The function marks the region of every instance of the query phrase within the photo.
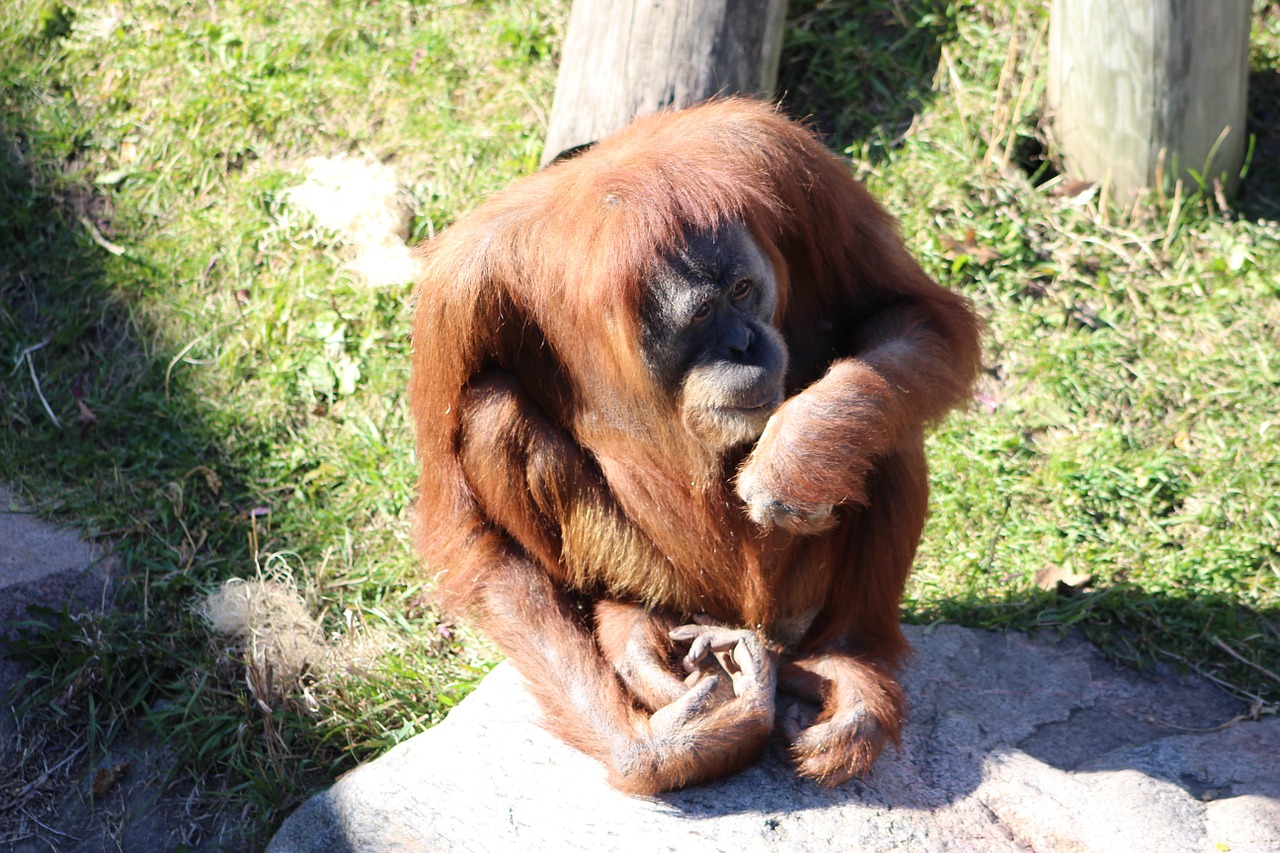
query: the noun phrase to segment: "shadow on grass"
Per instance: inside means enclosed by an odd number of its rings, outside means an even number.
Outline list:
[[[1270,70],[1250,73],[1247,121],[1247,131],[1253,140],[1253,149],[1246,176],[1242,184],[1238,205],[1240,212],[1250,218],[1280,218],[1280,71]]]
[[[940,47],[954,30],[954,5],[941,0],[911,0],[889,4],[878,0],[792,1],[789,11],[789,24],[780,64],[777,88],[787,112],[808,122],[836,152],[865,141],[872,155],[900,138],[932,95],[931,86],[940,55]]]
[[[1280,608],[1252,608],[1233,598],[1215,593],[1194,593],[1178,596],[1123,585],[1084,592],[1043,593],[1027,598],[997,602],[942,599],[926,610],[907,614],[907,621],[924,625],[937,621],[995,630],[1022,630],[1079,628],[1085,637],[1104,653],[1145,673],[1167,668],[1204,677],[1239,700],[1254,706],[1253,714],[1280,703],[1280,682],[1274,679],[1274,661],[1280,660]],[[1234,643],[1242,636],[1250,639],[1247,648]]]
[[[179,762],[164,768],[136,766],[130,774],[158,772],[180,780],[188,770],[211,792],[252,780],[261,802],[287,809],[317,780],[298,768],[254,766],[268,759],[243,747],[246,726],[264,726],[240,689],[240,662],[217,654],[192,603],[221,579],[254,564],[248,545],[249,509],[255,505],[246,474],[225,452],[210,405],[188,393],[169,369],[175,354],[141,315],[139,294],[165,287],[172,271],[152,269],[112,242],[112,204],[83,174],[75,142],[67,143],[26,108],[43,93],[23,89],[16,61],[0,94],[0,341],[5,377],[0,386],[0,475],[36,507],[113,550],[116,577],[114,609],[88,618],[73,616],[72,605],[57,600],[32,610],[8,652],[35,670],[13,701],[50,753],[5,755],[12,780],[34,779],[78,743],[91,746],[58,772],[77,785],[118,745],[154,735]],[[310,769],[322,762],[313,743],[297,751],[313,758]],[[307,728],[275,725],[286,738]],[[155,780],[155,791],[167,790],[167,780]],[[237,831],[254,831],[239,818]],[[73,126],[81,117],[57,117]]]

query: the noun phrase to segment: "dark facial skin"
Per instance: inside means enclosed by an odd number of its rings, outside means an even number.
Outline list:
[[[648,280],[648,297],[642,311],[645,358],[659,381],[678,397],[685,426],[709,445],[726,448],[755,439],[782,398],[787,356],[781,337],[771,324],[776,301],[776,283],[773,269],[741,223],[725,223],[715,232],[689,232],[685,245],[657,267]]]

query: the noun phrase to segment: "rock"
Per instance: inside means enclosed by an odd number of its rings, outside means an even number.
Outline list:
[[[73,532],[42,521],[18,501],[7,487],[0,483],[0,576],[0,623],[24,620],[29,604],[39,604],[57,608],[69,602],[75,609],[100,609],[108,603],[110,589],[109,561],[99,559],[92,545],[82,540]]]
[[[372,853],[376,851],[709,851],[1029,851],[1280,851],[1280,719],[1236,720],[1240,706],[1200,681],[1117,669],[1078,637],[1050,640],[940,626],[933,630],[907,628],[916,652],[904,679],[912,709],[900,749],[888,749],[868,777],[830,791],[797,778],[776,746],[758,765],[728,780],[651,799],[630,798],[608,788],[602,766],[559,742],[536,725],[537,709],[511,664],[499,665],[443,723],[353,771],[295,811],[272,840],[267,853]]]
[[[4,484],[0,484],[0,563],[0,625],[12,625],[28,618],[27,608],[34,604],[57,609],[67,605],[74,610],[102,608],[110,596],[110,574],[107,562],[98,559],[92,546],[79,538],[75,533],[42,521],[20,502]],[[6,642],[17,630],[0,628],[0,700],[13,691],[25,675],[25,670],[6,656]],[[11,767],[16,760],[16,722],[8,705],[0,701],[0,766]]]

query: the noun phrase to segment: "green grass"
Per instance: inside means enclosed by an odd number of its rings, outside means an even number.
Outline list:
[[[99,747],[135,729],[164,731],[190,770],[252,812],[258,841],[301,799],[336,773],[437,722],[492,659],[487,650],[415,603],[429,583],[417,570],[406,532],[414,472],[405,400],[409,284],[370,289],[347,269],[348,250],[287,202],[311,155],[366,154],[393,167],[414,202],[413,236],[427,238],[538,161],[567,4],[522,2],[220,3],[8,1],[0,48],[0,473],[43,511],[114,547],[126,579],[116,612],[90,621],[48,615],[25,647],[39,674],[25,717],[32,730],[88,736]],[[1158,193],[1123,211],[1090,196],[1061,197],[1042,143],[1045,11],[1041,3],[837,0],[794,4],[779,85],[901,220],[904,236],[937,279],[969,295],[990,324],[981,400],[932,435],[933,513],[905,605],[906,619],[1016,628],[1079,626],[1120,659],[1192,667],[1273,714],[1280,697],[1280,348],[1280,11],[1260,2],[1253,40],[1252,164],[1236,208],[1222,211],[1209,192]],[[267,711],[245,687],[255,648],[212,635],[198,607],[226,578],[285,579],[334,645],[375,637],[385,652],[369,665],[306,672],[298,682],[259,686]],[[1033,577],[1048,565],[1093,578],[1070,596],[1039,590]]]
[[[415,236],[430,234],[518,173],[536,167],[543,131],[533,107],[550,92],[561,9],[537,10],[525,4],[130,3],[121,5],[32,2],[5,16],[0,104],[0,255],[3,265],[0,343],[7,378],[0,391],[0,473],[43,510],[114,546],[127,581],[119,610],[91,626],[57,619],[27,649],[44,679],[26,718],[83,727],[99,746],[138,726],[162,732],[194,773],[207,776],[255,810],[259,837],[288,809],[336,773],[440,720],[490,659],[414,604],[423,586],[406,540],[414,472],[404,405],[409,285],[370,289],[346,270],[344,250],[283,200],[310,155],[367,154],[394,166],[413,198]],[[380,637],[386,652],[371,669],[306,676],[304,686],[323,695],[319,704],[280,684],[265,715],[244,689],[251,651],[212,636],[196,608],[223,579],[262,574],[292,578],[327,632]],[[334,370],[354,366],[359,379],[343,389]]]

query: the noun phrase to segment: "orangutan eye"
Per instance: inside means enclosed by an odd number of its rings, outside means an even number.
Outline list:
[[[691,319],[695,322],[701,322],[709,318],[712,312],[712,308],[710,302],[703,302],[698,305],[693,314]]]
[[[753,290],[753,283],[751,279],[744,278],[736,282],[730,289],[730,296],[735,300],[741,300],[747,297]]]

